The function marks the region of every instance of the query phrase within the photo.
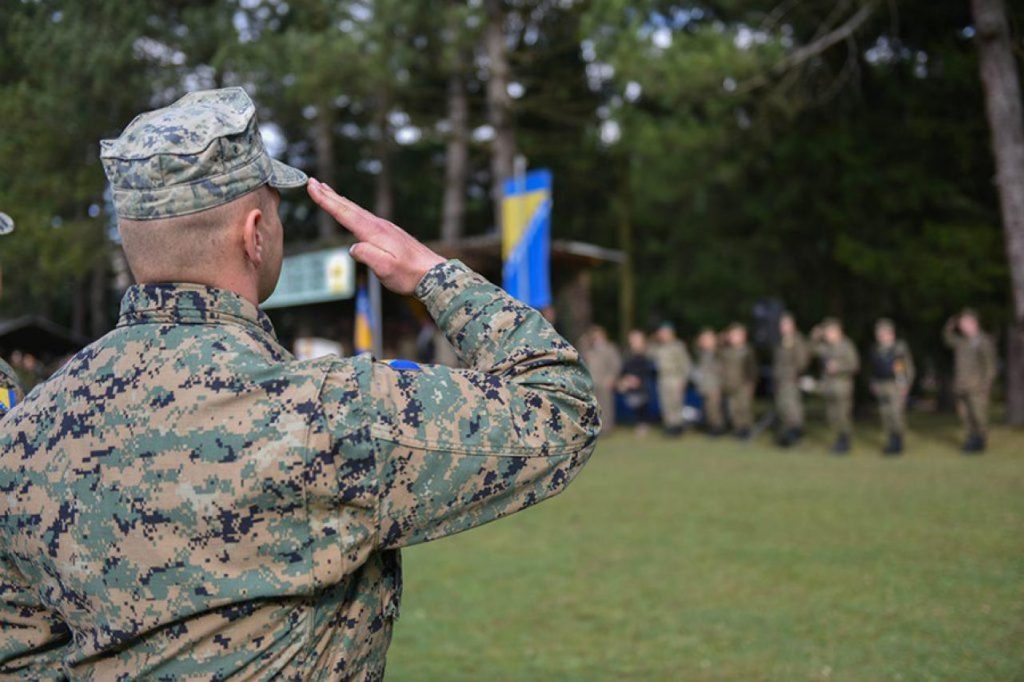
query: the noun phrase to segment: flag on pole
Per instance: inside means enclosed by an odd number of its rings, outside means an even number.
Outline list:
[[[373,329],[370,302],[366,286],[362,284],[357,289],[355,301],[354,349],[356,354],[373,353]]]
[[[506,180],[502,204],[503,287],[514,297],[538,309],[551,305],[552,299],[550,284],[550,215],[552,203],[552,173],[547,170],[535,170]]]

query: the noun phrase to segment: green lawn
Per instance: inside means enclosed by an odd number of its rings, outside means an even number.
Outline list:
[[[826,457],[826,434],[815,432],[803,447],[785,453],[772,448],[767,437],[749,444],[690,435],[672,442],[653,434],[642,440],[620,432],[602,442],[589,466],[565,495],[517,516],[466,534],[405,551],[406,592],[389,660],[388,682],[439,680],[1024,680],[1024,433],[997,429],[987,455],[969,459],[956,453],[957,427],[951,421],[916,419],[907,457],[888,461],[877,454],[882,435],[868,428],[858,434],[851,458]]]

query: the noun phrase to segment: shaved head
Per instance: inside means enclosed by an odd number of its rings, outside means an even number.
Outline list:
[[[256,265],[255,272],[260,300],[266,298],[274,289],[280,269],[282,229],[277,213],[279,196],[276,190],[264,186],[226,204],[184,216],[143,221],[119,220],[119,229],[126,258],[136,280],[141,283],[160,282],[188,282],[218,286],[225,277],[252,269],[252,249],[266,250],[267,261]],[[254,220],[261,239],[255,246],[247,241],[247,223]]]

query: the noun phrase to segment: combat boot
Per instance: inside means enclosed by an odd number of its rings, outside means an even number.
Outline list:
[[[882,453],[887,456],[898,456],[902,454],[903,450],[903,443],[902,434],[896,433],[891,433],[887,443]]]
[[[962,453],[966,455],[971,455],[978,454],[983,450],[984,446],[983,441],[980,436],[974,433],[968,435],[962,448]]]
[[[848,455],[850,448],[850,439],[849,434],[842,433],[838,436],[830,451],[831,454],[838,456]]]

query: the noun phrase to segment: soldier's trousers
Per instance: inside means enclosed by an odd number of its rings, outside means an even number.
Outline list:
[[[827,421],[831,429],[838,435],[851,433],[852,427],[853,395],[853,385],[832,386],[825,395]]]
[[[878,403],[879,411],[884,431],[889,434],[902,435],[905,429],[905,407],[906,403],[902,386],[893,381],[874,382],[873,387]]]
[[[804,422],[804,412],[801,393],[796,381],[780,381],[775,384],[775,408],[782,426],[786,429],[801,429]]]
[[[724,425],[724,418],[722,410],[722,394],[720,389],[716,387],[715,388],[707,389],[702,392],[703,409],[706,423],[708,428],[712,431],[719,431],[723,429]]]
[[[963,391],[956,393],[957,410],[964,425],[970,434],[977,435],[983,437],[987,436],[989,401],[989,391]]]
[[[670,429],[683,427],[683,417],[682,413],[683,403],[683,393],[685,388],[686,380],[682,378],[659,378],[657,382],[658,397],[661,410],[662,422],[665,428]]]
[[[730,420],[734,430],[743,431],[751,429],[753,425],[753,397],[754,387],[750,385],[744,385],[734,389],[726,389],[725,396],[727,401]]]
[[[602,431],[606,433],[612,430],[615,425],[615,397],[613,385],[600,385],[595,382],[594,392],[601,411]]]

